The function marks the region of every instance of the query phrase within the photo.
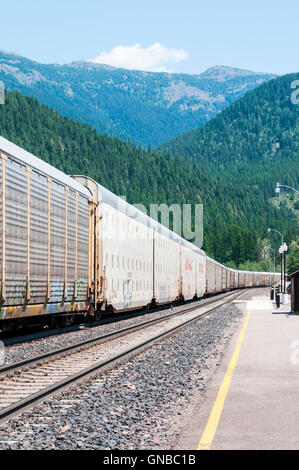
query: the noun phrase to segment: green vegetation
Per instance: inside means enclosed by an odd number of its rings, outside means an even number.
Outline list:
[[[298,239],[292,241],[289,247],[288,253],[287,256],[287,272],[290,273],[294,272],[298,270],[299,270],[299,238],[296,238]]]
[[[287,190],[283,189],[278,196],[276,196],[270,199],[271,203],[274,205],[279,209],[280,207],[285,208],[283,207],[288,207],[294,214],[299,225],[299,194],[298,194],[291,190]]]
[[[26,97],[17,92],[7,92],[6,97],[6,104],[0,107],[0,135],[8,139],[65,172],[69,174],[87,174],[118,195],[125,196],[130,203],[142,203],[148,208],[151,203],[181,204],[202,202],[204,206],[204,248],[209,255],[224,263],[232,262],[238,265],[260,261],[262,250],[262,238],[264,229],[270,225],[275,226],[278,230],[284,228],[286,219],[288,223],[288,229],[291,234],[297,230],[296,221],[291,209],[287,207],[276,207],[267,200],[273,189],[268,182],[268,193],[257,184],[249,189],[247,184],[239,184],[225,172],[219,172],[215,177],[211,171],[195,159],[184,159],[179,156],[159,153],[134,147],[131,143],[99,134],[89,126],[61,116],[54,111],[39,103],[36,99]],[[293,176],[298,171],[293,168]]]
[[[265,83],[225,109],[215,118],[199,129],[187,133],[160,147],[160,151],[168,151],[171,155],[183,158],[191,163],[200,165],[208,175],[233,187],[225,213],[225,225],[235,221],[239,226],[256,230],[259,238],[265,235],[265,229],[270,226],[284,233],[285,239],[288,243],[298,235],[298,202],[294,195],[290,194],[283,196],[283,189],[279,199],[272,198],[276,181],[299,188],[299,106],[292,104],[290,97],[292,92],[291,83],[299,78],[299,74],[290,74]],[[233,229],[235,235],[223,239],[219,246],[224,243],[223,251],[207,239],[206,246],[209,252],[220,257],[224,261],[229,261],[229,250],[233,250],[234,238],[239,236],[237,230]],[[234,261],[242,265],[244,258],[244,241],[238,244],[239,254],[232,257]],[[271,243],[277,250],[279,243],[278,238],[271,233]],[[250,260],[245,252],[245,260]],[[215,223],[212,230],[217,230]]]

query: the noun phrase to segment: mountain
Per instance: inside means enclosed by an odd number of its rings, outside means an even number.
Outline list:
[[[271,80],[250,92],[227,108],[204,126],[180,136],[161,146],[159,150],[202,165],[206,172],[214,176],[223,176],[230,181],[243,184],[247,183],[263,185],[269,190],[268,182],[272,185],[277,181],[283,184],[298,185],[299,167],[299,104],[292,104],[291,97],[293,90],[292,83],[299,79],[299,73],[287,75]]]
[[[299,133],[299,125],[298,121],[299,111],[299,106],[291,102],[291,95],[293,91],[291,84],[299,79],[299,73],[287,75],[271,80],[252,91],[223,111],[204,126],[186,133],[160,146],[160,151],[167,151],[185,158],[204,163],[213,174],[229,170],[229,174],[238,174],[249,163],[270,162],[276,166],[276,171],[281,170],[277,164],[280,159],[286,159],[295,157],[294,162],[298,163]]]
[[[28,96],[32,96],[65,116],[88,123],[100,132],[127,140],[143,147],[159,145],[184,132],[202,125],[223,109],[252,89],[274,76],[270,74],[256,73],[229,67],[214,67],[199,75],[159,73],[127,70],[89,62],[78,62],[65,65],[50,64],[41,64],[12,53],[0,51],[0,79],[9,91],[17,90]]]
[[[200,165],[206,173],[214,178],[224,180],[235,188],[228,201],[227,208],[231,214],[234,210],[231,206],[231,200],[241,187],[244,199],[243,204],[246,209],[243,214],[246,219],[249,227],[255,226],[260,234],[268,225],[284,233],[289,235],[289,240],[298,236],[298,224],[292,225],[296,217],[295,205],[290,202],[295,195],[287,193],[289,203],[282,199],[273,199],[276,181],[297,188],[299,184],[299,104],[292,104],[291,97],[293,90],[290,84],[299,79],[299,73],[279,77],[261,85],[224,110],[216,117],[200,128],[189,132],[161,146],[159,150],[184,159],[195,165]],[[270,204],[274,204],[278,210],[290,209],[292,214],[286,215],[282,226],[276,217],[261,222],[261,227],[256,226],[256,216],[249,208],[254,209],[253,200],[255,200],[255,211],[260,211],[262,207],[270,209]],[[239,220],[240,225],[244,224],[245,220]],[[241,205],[236,210],[241,210]],[[274,238],[272,242],[277,244]]]
[[[86,174],[99,182],[118,195],[125,196],[130,203],[142,203],[149,209],[150,204],[195,204],[202,201],[204,208],[204,247],[209,255],[221,261],[239,265],[247,261],[251,263],[259,259],[261,252],[261,240],[264,228],[272,224],[280,231],[284,228],[286,219],[290,230],[296,230],[296,221],[291,209],[286,206],[276,207],[268,201],[263,188],[256,185],[248,191],[248,187],[231,181],[224,175],[220,174],[216,177],[206,171],[202,163],[162,153],[155,153],[150,149],[146,151],[135,147],[131,143],[99,134],[91,126],[66,118],[32,98],[27,97],[17,92],[6,92],[6,104],[0,106],[0,135],[29,151],[68,174]],[[272,192],[271,183],[268,193]]]

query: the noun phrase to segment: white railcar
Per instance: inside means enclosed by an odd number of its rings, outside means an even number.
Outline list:
[[[246,287],[252,287],[253,285],[253,273],[248,271],[246,271],[245,274],[245,282],[244,282]]]
[[[215,263],[216,265],[216,292],[221,292],[222,290],[222,265],[216,261]]]
[[[203,251],[188,243],[179,236],[149,217],[140,210],[129,204],[89,178],[82,176],[75,176],[76,180],[89,188],[94,199],[98,200],[98,210],[97,239],[99,243],[98,250],[98,272],[96,276],[99,280],[98,299],[103,308],[110,307],[116,310],[123,310],[134,309],[146,306],[152,303],[160,304],[172,302],[183,297],[187,299],[193,298],[196,294],[202,296],[204,292],[205,278],[205,255]],[[192,262],[201,264],[199,273],[190,273],[182,267],[188,257]],[[183,244],[183,255],[181,249]]]
[[[152,222],[151,222],[154,226],[153,239],[154,261],[154,267],[153,276],[155,281],[154,290],[152,294],[153,298],[156,303],[161,304],[174,301],[180,297],[180,242],[179,237],[175,237],[175,239],[169,238],[169,234],[163,228],[162,233],[160,233],[162,226],[159,226]]]
[[[101,244],[100,251],[98,255],[99,261],[99,278],[102,279],[102,288],[101,297],[111,306],[116,310],[120,310],[136,308],[144,306],[150,303],[152,299],[153,280],[152,273],[153,254],[151,229],[122,212],[104,201],[99,205],[100,215],[100,220],[99,225],[102,225],[100,242]]]
[[[223,266],[222,267],[222,290],[224,291],[226,290],[227,282],[227,268]]]
[[[179,299],[189,300],[195,297],[203,297],[205,290],[206,268],[206,257],[204,252],[146,215],[141,211],[129,204],[89,178],[82,176],[75,176],[76,180],[89,188],[94,199],[98,200],[98,211],[97,238],[99,242],[98,257],[99,301],[116,310],[125,310],[143,307],[152,303],[160,304],[172,302]]]
[[[195,297],[203,297],[205,290],[205,280],[206,264],[205,255],[203,251],[197,248],[193,245],[185,241],[181,241],[181,265],[182,287],[182,295],[185,300],[189,300]]]
[[[206,292],[207,294],[211,294],[216,292],[216,281],[215,283],[216,275],[216,262],[212,258],[206,257]]]

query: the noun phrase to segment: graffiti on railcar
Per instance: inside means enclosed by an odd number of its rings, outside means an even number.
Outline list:
[[[46,314],[53,314],[57,313],[60,309],[60,304],[58,303],[50,303],[52,304],[47,304]]]
[[[168,300],[167,291],[167,287],[166,285],[162,285],[160,288],[160,296],[159,301],[162,302],[166,302]]]
[[[76,281],[72,284],[68,283],[66,287],[64,281],[50,281],[50,302],[59,302],[63,300],[63,296],[65,295],[65,300],[72,300],[74,296],[74,288],[76,291],[76,296],[74,300],[84,297],[84,293],[86,285],[85,281],[81,279]],[[64,286],[66,291],[64,293]]]
[[[26,280],[22,281],[18,280],[14,277],[6,279],[3,292],[2,295],[5,300],[4,303],[6,305],[15,305],[13,304],[18,303],[25,297],[26,287]],[[18,302],[17,299],[21,299]]]
[[[124,298],[123,307],[125,308],[129,308],[132,302],[132,280],[130,276],[128,279],[124,280],[123,285],[123,294]]]
[[[15,277],[7,278],[5,282],[4,288],[1,296],[5,299],[4,304],[10,306],[17,305],[25,302],[26,289],[27,281],[25,280],[16,279]],[[36,299],[40,297],[38,287],[35,283],[37,281],[32,281],[30,284],[30,290],[29,288],[31,302],[35,303]]]
[[[51,281],[50,284],[50,301],[53,302],[58,301],[58,302],[62,300],[62,298],[64,290],[64,281]]]
[[[82,279],[78,279],[80,280],[75,281],[76,291],[76,296],[75,300],[79,299],[83,299],[84,295],[84,291],[86,290],[87,286],[86,282]],[[73,296],[73,292],[72,290],[72,294]]]
[[[191,271],[193,270],[192,261],[191,261],[187,258],[186,257],[185,264],[185,271]]]
[[[24,304],[25,302],[26,288],[26,280],[20,280],[13,277],[7,279],[3,287],[2,295],[3,303],[6,306],[11,307]],[[58,309],[57,305],[64,300],[63,298],[64,290],[64,281],[50,281],[50,293],[49,306],[52,301],[54,306],[47,309],[47,313],[56,313]],[[73,300],[81,299],[85,298],[86,284],[82,279],[76,281],[76,286],[72,285],[66,285],[66,295],[65,299]],[[46,299],[46,281],[44,281],[44,295],[43,292],[43,288],[41,288],[39,280],[31,280],[30,285],[30,304],[43,303],[43,299]],[[6,312],[6,307],[0,310],[0,319],[4,319]],[[75,287],[77,294],[75,299],[74,297],[74,291]]]
[[[20,280],[14,277],[8,278],[5,282],[4,289],[2,293],[3,298],[5,299],[4,304],[10,306],[18,304],[23,303],[25,298],[26,292],[26,287],[27,283],[26,280]],[[34,298],[37,297],[38,292],[36,286],[30,284],[30,299],[34,301]]]

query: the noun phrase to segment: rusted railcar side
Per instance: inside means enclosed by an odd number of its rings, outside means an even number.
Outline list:
[[[1,148],[0,180],[1,184],[0,212],[1,222],[0,250],[1,254],[1,300],[0,320],[7,320],[19,318],[70,312],[89,311],[91,306],[92,279],[89,275],[90,237],[89,230],[94,213],[94,204],[84,193],[77,190],[78,186],[72,187],[72,180],[43,162],[39,165],[39,159],[11,144],[7,146],[4,138],[0,142],[11,151],[5,151]],[[45,172],[45,168],[54,174],[54,178]],[[63,175],[60,181],[59,174]],[[14,155],[15,149],[18,155]],[[70,185],[66,184],[65,178]]]

